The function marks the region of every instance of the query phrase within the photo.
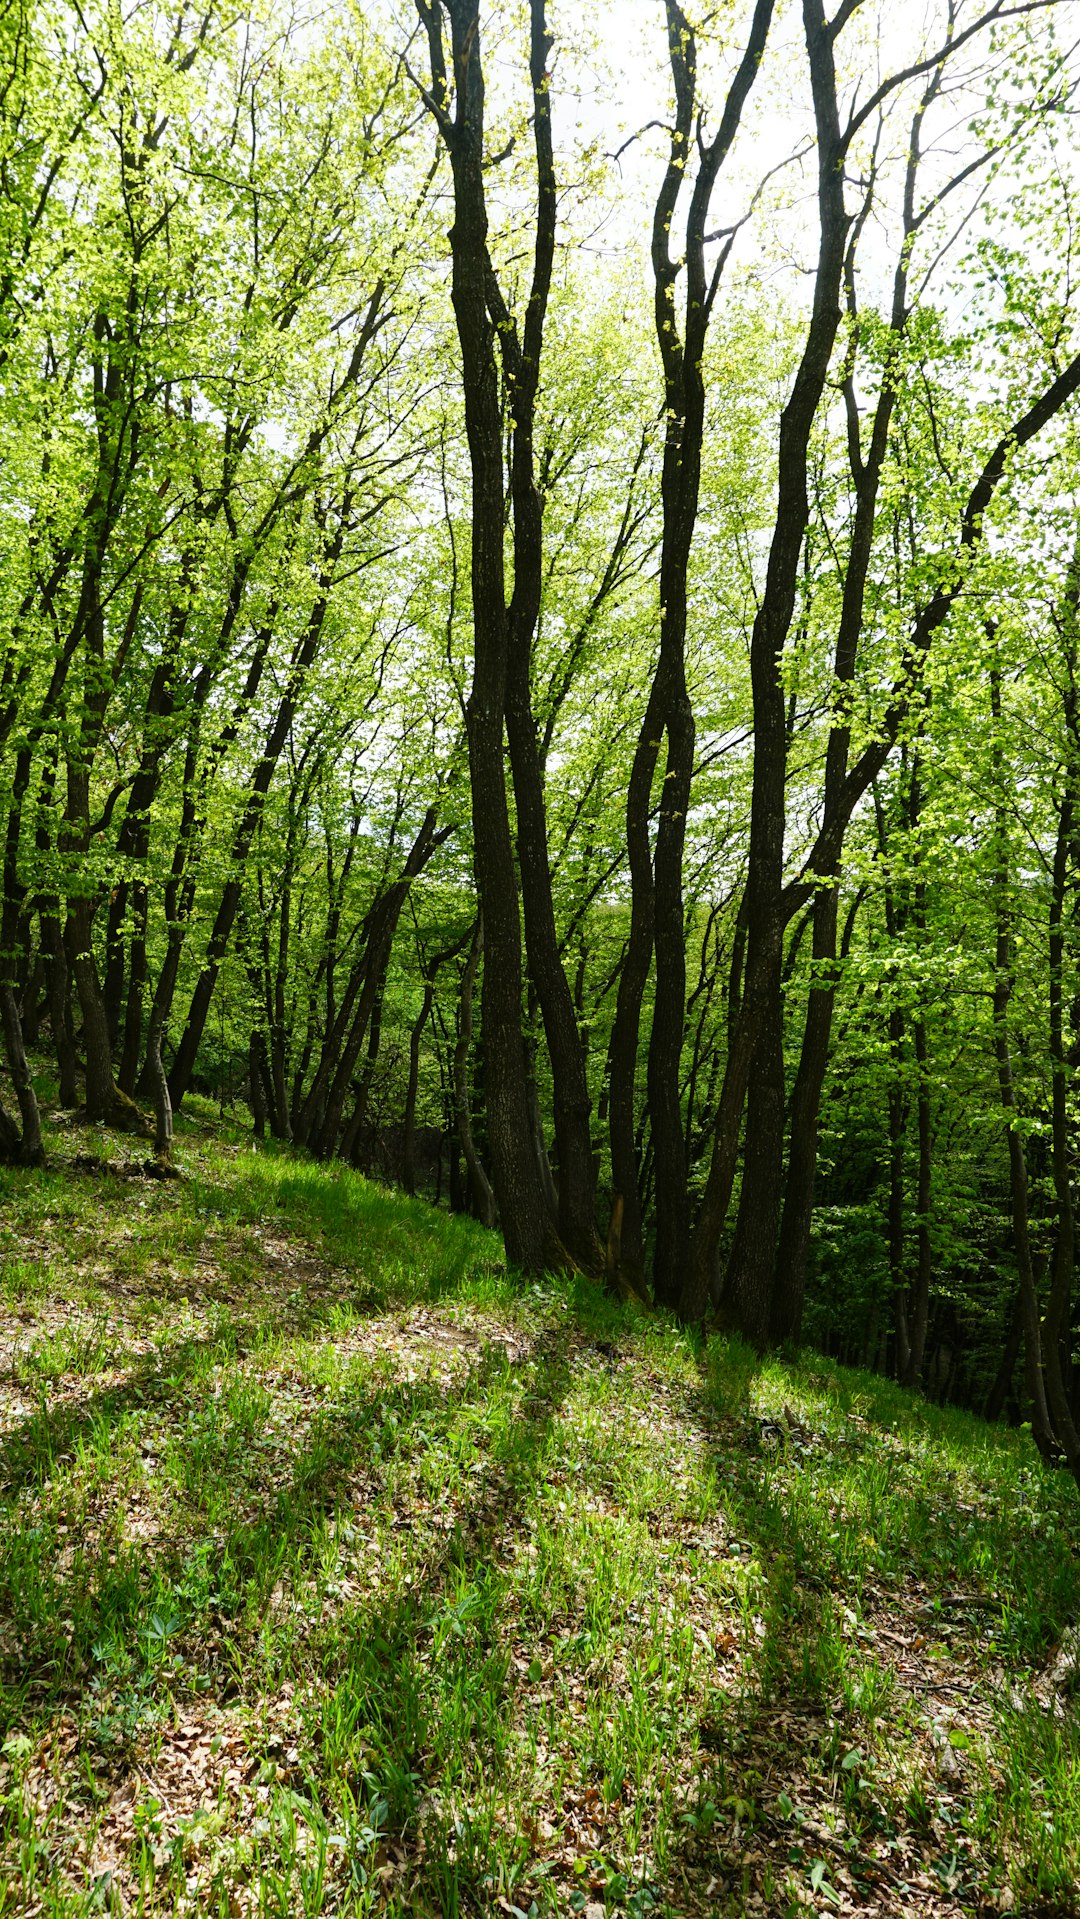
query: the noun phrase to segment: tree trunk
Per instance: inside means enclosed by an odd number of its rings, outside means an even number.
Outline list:
[[[556,1194],[544,1153],[539,1162],[546,1205],[557,1219],[559,1239],[574,1262],[587,1271],[599,1272],[602,1260],[595,1215],[595,1180],[591,1135],[591,1106],[580,1034],[559,947],[551,885],[543,767],[532,706],[532,647],[541,605],[543,578],[543,509],[535,474],[534,437],[535,405],[556,235],[557,198],[552,143],[548,64],[551,48],[543,0],[530,0],[530,67],[537,174],[537,215],[533,274],[522,339],[499,299],[496,303],[503,363],[507,369],[511,420],[510,490],[513,508],[514,574],[508,617],[506,696],[506,725],[512,772],[527,964],[540,1006],[552,1074],[554,1125],[559,1176]]]
[[[451,231],[452,297],[461,354],[466,427],[472,476],[471,585],[474,637],[473,677],[466,707],[476,878],[483,919],[486,953],[481,1004],[488,1128],[496,1195],[509,1262],[531,1273],[566,1259],[546,1204],[533,1147],[524,1074],[521,930],[503,758],[503,737],[508,655],[508,624],[505,592],[502,422],[493,328],[488,307],[490,264],[487,249],[488,220],[484,184],[484,85],[478,0],[448,0],[455,93],[451,116],[442,37],[442,8],[437,0],[421,0],[420,10],[427,29],[432,78],[431,103],[450,156],[454,186],[454,223]]]
[[[1025,1380],[1030,1407],[1033,1439],[1044,1457],[1053,1456],[1054,1436],[1045,1394],[1038,1296],[1030,1244],[1028,1178],[1022,1138],[1015,1126],[1017,1110],[1008,1027],[1008,1010],[1013,988],[1012,943],[1009,902],[1008,829],[1000,733],[1002,712],[1000,670],[995,664],[990,675],[991,707],[995,730],[992,751],[999,792],[996,810],[993,891],[996,943],[993,1006],[994,1049],[997,1065],[1000,1100],[1006,1124],[1013,1236],[1018,1268],[1024,1332]]]
[[[910,1311],[910,1344],[907,1366],[901,1382],[913,1390],[920,1384],[927,1333],[932,1266],[932,1249],[929,1226],[932,1184],[932,1133],[928,1075],[928,1058],[925,1020],[921,1016],[912,1024],[918,1078],[917,1119],[918,1152],[916,1206],[916,1264]]]
[[[72,1110],[79,1104],[78,1063],[71,1017],[69,973],[60,922],[55,909],[55,899],[47,904],[43,900],[39,907],[39,922],[45,966],[49,1022],[59,1076],[58,1097],[61,1108]]]
[[[494,1228],[497,1222],[495,1195],[477,1153],[472,1129],[468,1084],[468,1064],[473,1022],[473,1000],[476,975],[484,948],[483,914],[478,914],[469,953],[463,970],[459,1004],[458,1032],[453,1061],[454,1112],[457,1136],[466,1164],[474,1212],[486,1227]]]
[[[840,322],[840,294],[849,222],[844,203],[844,151],[837,101],[833,37],[820,0],[803,0],[803,20],[817,133],[819,242],[811,321],[798,369],[780,424],[776,515],[763,594],[752,631],[750,655],[754,729],[754,755],[748,876],[745,899],[747,935],[746,983],[736,1042],[724,1077],[728,1108],[718,1129],[705,1199],[697,1229],[691,1270],[699,1291],[723,1226],[733,1173],[728,1161],[743,1087],[750,1082],[742,1190],[728,1284],[738,1320],[757,1346],[769,1339],[781,1208],[784,1135],[783,1058],[783,936],[788,907],[782,886],[786,808],[787,728],[781,661],[793,617],[800,559],[809,515],[807,480],[809,445]]]
[[[415,1122],[419,1083],[419,1068],[422,1037],[430,1016],[435,990],[435,975],[432,969],[426,976],[422,1008],[410,1031],[409,1058],[409,1070],[402,1133],[402,1183],[405,1191],[411,1196],[415,1193]]]
[[[1016,1364],[1024,1337],[1024,1310],[1022,1289],[1017,1286],[1010,1310],[1001,1360],[984,1407],[984,1418],[991,1423],[1000,1419],[1012,1384]]]
[[[356,1010],[336,1058],[327,1045],[297,1121],[296,1132],[320,1157],[330,1157],[336,1149],[348,1093],[368,1027],[383,987],[400,916],[412,885],[433,854],[454,829],[451,825],[436,830],[437,809],[431,806],[426,813],[397,879],[374,902],[367,917],[367,938],[363,957],[353,974],[339,1014],[339,1021],[355,1001]]]
[[[1062,1366],[1062,1344],[1071,1327],[1071,1295],[1076,1239],[1070,1160],[1070,1128],[1067,1099],[1069,1073],[1064,1029],[1065,907],[1075,839],[1077,783],[1080,776],[1080,715],[1076,681],[1077,598],[1080,594],[1080,546],[1071,565],[1064,605],[1068,680],[1066,690],[1067,757],[1063,790],[1059,805],[1051,892],[1049,938],[1049,1033],[1052,1076],[1052,1158],[1056,1216],[1049,1296],[1043,1328],[1043,1355],[1048,1403],[1055,1430],[1073,1476],[1080,1485],[1080,1438],[1073,1417]]]
[[[21,1134],[16,1155],[20,1163],[31,1166],[44,1165],[45,1155],[38,1102],[25,1052],[16,996],[9,978],[0,978],[0,1021],[3,1027],[6,1052],[21,1119]]]
[[[769,1008],[755,1053],[747,1105],[743,1186],[725,1293],[734,1310],[740,1331],[756,1349],[763,1350],[770,1340],[774,1297],[773,1287],[782,1186],[785,1089],[782,1037],[782,1011]]]
[[[253,1028],[250,1034],[248,1066],[250,1098],[254,1136],[261,1141],[266,1137],[268,1111],[265,1078],[266,1073],[265,1056],[265,1037],[260,1028]]]
[[[910,1377],[912,1350],[908,1310],[904,1221],[905,1177],[905,1146],[907,1103],[903,1082],[904,1048],[904,1016],[901,1007],[894,1005],[889,1012],[890,1052],[893,1074],[888,1093],[889,1157],[888,1244],[889,1269],[896,1338],[896,1378],[903,1383]]]
[[[813,960],[815,970],[808,997],[804,1035],[792,1098],[789,1151],[770,1320],[770,1336],[774,1343],[799,1337],[805,1291],[817,1161],[820,1100],[828,1063],[835,990],[835,964],[838,893],[834,886],[816,894],[813,912]]]

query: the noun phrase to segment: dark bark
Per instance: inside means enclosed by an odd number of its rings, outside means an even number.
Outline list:
[[[556,184],[552,144],[548,62],[552,45],[542,0],[533,0],[530,9],[530,67],[537,174],[537,212],[532,282],[520,340],[488,261],[489,295],[507,375],[511,422],[510,493],[513,511],[514,573],[508,620],[506,723],[516,812],[518,856],[528,969],[539,1002],[552,1073],[554,1126],[559,1174],[557,1194],[536,1138],[545,1202],[557,1219],[560,1242],[577,1265],[595,1273],[603,1261],[597,1230],[590,1099],[580,1033],[559,947],[552,891],[542,759],[532,698],[532,646],[540,611],[543,576],[543,506],[537,481],[534,444],[535,408],[556,235]]]
[[[352,976],[342,1010],[356,1008],[335,1053],[325,1049],[310,1090],[297,1118],[296,1133],[322,1158],[334,1154],[354,1071],[385,979],[399,920],[412,886],[435,851],[454,830],[453,825],[437,829],[437,810],[434,806],[427,811],[398,877],[377,898],[366,917],[364,953]]]
[[[840,292],[849,222],[844,203],[843,148],[839,126],[832,36],[820,0],[803,0],[803,18],[818,141],[819,250],[813,307],[806,344],[780,427],[777,512],[765,588],[750,643],[755,745],[747,890],[747,1007],[762,1004],[763,1020],[755,1071],[759,1083],[772,1089],[770,1098],[758,1101],[761,1134],[751,1155],[749,1134],[736,1237],[740,1262],[732,1265],[732,1292],[740,1319],[755,1340],[770,1325],[775,1255],[779,1228],[783,1144],[782,1049],[783,866],[787,753],[787,721],[780,663],[793,616],[798,570],[809,514],[807,467],[810,438],[840,321]]]
[[[60,922],[55,909],[56,901],[42,901],[39,911],[39,923],[44,960],[49,1024],[59,1075],[58,1096],[60,1107],[71,1110],[79,1104],[78,1065],[71,1011],[69,972]]]
[[[8,1062],[20,1114],[21,1130],[16,1141],[12,1136],[14,1121],[6,1114],[2,1134],[4,1155],[30,1165],[42,1164],[45,1159],[39,1107],[26,1055],[18,1004],[19,932],[25,898],[18,868],[22,804],[29,778],[29,748],[24,746],[18,754],[6,828],[2,869],[2,895],[0,899],[0,1020]]]
[[[1014,986],[1006,804],[1002,779],[1000,670],[995,666],[991,668],[991,703],[996,732],[992,749],[999,792],[996,808],[993,889],[996,946],[995,951],[993,1010],[994,1049],[997,1066],[1000,1102],[1005,1120],[1013,1236],[1018,1268],[1024,1332],[1025,1381],[1030,1408],[1033,1439],[1044,1457],[1052,1456],[1054,1439],[1044,1384],[1039,1304],[1030,1237],[1028,1175],[1023,1140],[1015,1124],[1018,1115],[1007,1014]]]
[[[733,143],[762,58],[772,20],[773,0],[757,0],[747,41],[712,141],[703,140],[697,98],[696,38],[677,0],[666,0],[668,50],[677,106],[667,165],[654,210],[652,242],[655,323],[664,376],[665,441],[661,489],[663,521],[660,574],[660,635],[657,665],[636,747],[627,797],[626,830],[631,882],[631,927],[611,1042],[609,1108],[613,1190],[622,1200],[620,1241],[623,1259],[634,1265],[641,1259],[641,1197],[634,1141],[634,1096],[642,1003],[651,961],[655,958],[655,993],[648,1053],[647,1084],[656,1191],[654,1290],[659,1303],[686,1308],[688,1301],[690,1227],[687,1188],[686,1128],[680,1092],[686,993],[683,859],[694,755],[695,725],[685,672],[688,570],[698,507],[705,405],[703,357],[712,308],[732,241],[727,239],[710,274],[705,270],[706,227],[717,179]],[[686,287],[681,327],[675,298],[679,265],[671,251],[672,222],[689,163],[695,120],[698,126],[698,164],[687,211],[683,251]],[[654,780],[666,741],[654,854],[648,842]]]
[[[172,1171],[173,1115],[167,1076],[162,1061],[163,1029],[159,1018],[155,1013],[150,1020],[147,1038],[147,1052],[155,1111],[154,1154],[157,1165],[162,1172]]]
[[[9,978],[0,976],[0,1023],[3,1029],[6,1052],[21,1119],[21,1134],[14,1155],[22,1165],[36,1166],[44,1164],[45,1155],[38,1102],[25,1051],[16,994]]]
[[[452,299],[460,348],[466,428],[472,478],[471,587],[474,639],[473,677],[466,707],[476,879],[483,917],[486,955],[481,1006],[489,1137],[495,1189],[508,1260],[530,1273],[564,1262],[566,1255],[547,1207],[532,1141],[523,1059],[521,930],[503,758],[509,638],[505,585],[502,426],[493,326],[489,310],[490,270],[484,174],[484,81],[478,0],[416,0],[427,32],[431,74],[430,105],[449,153],[454,183],[454,223],[451,231]],[[451,28],[453,95],[448,84],[442,33],[444,11]],[[533,0],[533,17],[543,27],[542,0]]]
[[[483,914],[478,914],[468,955],[463,969],[459,1001],[458,1029],[453,1060],[453,1097],[456,1134],[466,1164],[473,1209],[482,1223],[492,1229],[497,1223],[496,1199],[476,1149],[471,1120],[468,1081],[468,1063],[472,1034],[474,989],[476,976],[484,946]]]
[[[619,976],[614,1020],[609,1045],[607,1076],[610,1156],[613,1197],[620,1206],[620,1262],[633,1274],[644,1274],[640,1173],[636,1143],[636,1091],[641,1008],[651,966],[654,937],[654,894],[649,827],[653,778],[663,724],[661,690],[654,680],[633,761],[627,795],[626,840],[631,889],[630,928]]]
[[[370,1159],[364,1155],[362,1143],[367,1127],[371,1090],[381,1044],[382,1012],[385,984],[385,968],[374,1001],[369,1025],[366,1054],[359,1081],[356,1086],[356,1097],[353,1111],[341,1140],[340,1156],[366,1171],[370,1171]]]
[[[1016,1365],[1024,1338],[1024,1310],[1022,1290],[1018,1286],[1014,1293],[1006,1327],[1002,1358],[985,1403],[983,1416],[991,1423],[1000,1419],[1010,1392]]]
[[[860,888],[849,901],[840,940],[839,965],[836,950],[838,888],[827,888],[815,897],[812,918],[813,936],[812,973],[802,1047],[791,1103],[790,1136],[771,1317],[771,1336],[775,1342],[799,1338],[805,1293],[816,1176],[820,1104],[828,1063],[833,1010],[837,989],[866,889]]]
[[[785,886],[782,874],[785,766],[784,712],[778,662],[790,626],[801,542],[808,521],[807,460],[808,439],[836,335],[848,226],[843,197],[843,159],[854,129],[866,116],[862,108],[841,136],[836,108],[833,39],[818,0],[804,0],[803,14],[818,134],[820,246],[813,313],[802,360],[781,424],[778,506],[766,584],[750,647],[756,736],[747,909],[748,939],[747,979],[740,1021],[761,1031],[767,1007],[775,1010],[781,988],[783,926],[805,902],[835,883],[844,837],[853,809],[880,771],[920,688],[923,663],[934,635],[946,620],[966,575],[966,563],[981,541],[984,515],[1015,450],[1034,438],[1080,386],[1080,356],[1074,359],[998,441],[972,488],[961,519],[956,565],[924,603],[913,624],[902,669],[876,739],[849,768],[849,723],[842,686],[851,677],[862,617],[860,538],[867,550],[872,529],[872,475],[876,436],[889,420],[888,369],[866,456],[854,431],[850,434],[858,495],[853,553],[845,588],[835,674],[840,685],[839,715],[830,737],[823,822],[801,874]],[[694,1240],[689,1305],[704,1294],[734,1175],[733,1157],[741,1092],[749,1080],[744,1033],[742,1045],[729,1056],[708,1184]],[[915,214],[914,187],[920,117],[937,89],[947,61],[980,25],[977,21],[949,42],[936,59],[913,130],[905,204],[905,244],[894,287],[893,331],[906,320],[906,269],[912,234],[943,196],[940,188],[925,210]],[[743,1181],[740,1210],[760,1215],[742,1241],[755,1244],[763,1261],[776,1236],[767,1212],[777,1204],[774,1182]],[[831,1017],[831,997],[809,1009],[809,1048],[821,1058]],[[772,1291],[773,1277],[763,1268],[739,1278],[746,1297]],[[803,1198],[801,1237],[809,1233],[810,1211]],[[964,169],[943,191],[967,177]],[[775,1162],[775,1144],[765,1162]]]
[[[751,1198],[740,1204],[730,1259],[725,1297],[744,1337],[760,1351],[770,1343],[774,1297],[772,1285],[782,1190],[785,1093],[783,1045],[783,1001],[768,1008],[754,1054],[754,1068],[748,1091],[743,1166],[743,1192],[752,1187]]]
[[[889,1014],[889,1049],[893,1074],[888,1091],[889,1164],[888,1237],[889,1270],[896,1339],[895,1368],[897,1378],[902,1381],[910,1376],[912,1352],[905,1265],[904,1203],[905,1199],[905,1153],[907,1102],[903,1081],[905,1023],[902,1008],[893,1004]]]
[[[921,1379],[927,1332],[932,1271],[932,1249],[930,1233],[930,1215],[932,1184],[932,1133],[928,1070],[928,1054],[925,1019],[918,1017],[913,1023],[914,1052],[918,1079],[917,1114],[916,1260],[909,1318],[910,1336],[908,1360],[902,1383],[910,1388],[917,1388]]]
[[[415,1164],[415,1124],[419,1082],[420,1053],[423,1034],[429,1020],[435,989],[435,979],[433,971],[426,976],[421,1010],[410,1030],[409,1069],[403,1122],[402,1145],[402,1182],[404,1189],[410,1196],[414,1194],[416,1185]]]
[[[42,954],[45,970],[47,1008],[54,1053],[58,1070],[58,1095],[61,1108],[74,1109],[79,1103],[78,1061],[71,1010],[70,979],[59,913],[59,902],[54,893],[46,892],[38,896],[38,916]],[[38,798],[35,844],[39,862],[45,864],[51,849],[47,816],[54,800],[57,770],[57,746],[54,738],[48,743],[41,774]],[[28,778],[29,762],[22,769]]]
[[[265,1036],[260,1028],[252,1028],[249,1039],[248,1071],[253,1130],[256,1139],[265,1139],[268,1119],[268,1103],[266,1089],[266,1049]]]
[[[402,1185],[411,1196],[415,1190],[415,1122],[419,1083],[420,1053],[423,1034],[431,1016],[439,970],[445,963],[458,955],[467,942],[471,944],[472,928],[446,948],[433,954],[423,962],[424,993],[421,1010],[410,1031],[409,1070],[402,1134]],[[441,1189],[441,1156],[440,1152],[438,1185]],[[437,1190],[435,1204],[439,1203]]]
[[[1049,1295],[1042,1332],[1046,1389],[1054,1430],[1074,1477],[1080,1485],[1080,1438],[1073,1416],[1062,1363],[1062,1350],[1071,1328],[1071,1298],[1076,1238],[1070,1155],[1070,1122],[1068,1110],[1069,1065],[1065,1031],[1066,915],[1068,890],[1078,891],[1076,863],[1080,785],[1080,691],[1077,684],[1080,590],[1080,545],[1078,541],[1067,576],[1060,623],[1064,644],[1065,683],[1064,690],[1065,755],[1051,883],[1049,938],[1049,1043],[1052,1077],[1052,1165],[1056,1215]]]
[[[275,1136],[288,1141],[293,1137],[292,1120],[288,1090],[288,1025],[286,1011],[286,997],[288,978],[291,904],[291,888],[287,880],[283,887],[278,916],[278,936],[269,1013],[269,1074],[272,1093],[272,1125]]]

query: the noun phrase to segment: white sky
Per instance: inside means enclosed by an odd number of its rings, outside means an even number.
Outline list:
[[[670,113],[664,0],[549,0],[549,20],[556,43],[552,99],[561,181],[571,189],[577,172],[574,150],[587,146],[612,155],[636,132]],[[762,176],[808,144],[813,133],[801,16],[798,0],[779,0],[761,73],[750,95],[737,145],[715,193],[712,224],[722,227],[743,215]],[[664,167],[664,130],[655,128],[625,149],[617,165],[609,162],[584,195],[566,192],[565,220],[601,261],[623,259],[631,272],[647,277],[652,202]],[[836,45],[843,111],[854,95],[864,100],[883,78],[944,41],[946,0],[865,0]],[[768,283],[779,277],[790,300],[806,292],[816,244],[816,162],[812,151],[800,163],[785,167],[764,195],[758,214],[739,242],[734,262]],[[949,94],[933,110],[924,131],[927,183],[955,170],[978,149],[969,124],[983,90],[977,76],[988,46],[982,37],[952,65]],[[750,24],[752,0],[700,0],[690,16],[713,21],[699,38],[699,92],[714,128]],[[491,129],[511,99],[523,105],[528,51],[524,4],[509,9],[497,0],[482,17]],[[872,297],[881,297],[895,252],[895,194],[887,191],[863,238],[862,257]],[[882,146],[894,188],[907,148],[916,88],[910,85],[891,103]],[[1052,16],[1064,43],[1080,22],[1077,0],[1064,0]],[[959,0],[959,27],[985,10],[988,0]],[[970,207],[980,188],[973,184],[952,202],[958,211]],[[402,26],[415,18],[408,0],[392,0]],[[489,192],[494,210],[504,182],[493,172]],[[1034,30],[1045,42],[1051,15],[1037,15]]]

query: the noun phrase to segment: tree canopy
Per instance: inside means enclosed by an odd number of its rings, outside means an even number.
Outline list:
[[[248,10],[11,3],[0,16],[0,1004],[5,1054],[0,1150],[37,1164],[56,1108],[152,1138],[160,1171],[171,1167],[171,1112],[194,1094],[249,1102],[254,1127],[499,1225],[515,1269],[572,1266],[696,1322],[718,1314],[760,1348],[803,1336],[936,1392],[1020,1417],[1080,1474],[1073,1331],[1080,996],[1080,489],[1074,20],[1056,0],[938,0],[888,21],[857,0],[747,0],[718,10],[659,0],[579,18],[553,1],[403,0],[306,18],[273,0]]]

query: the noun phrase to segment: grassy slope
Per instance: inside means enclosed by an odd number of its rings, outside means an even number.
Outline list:
[[[187,1123],[178,1141],[187,1179],[168,1188],[69,1167],[86,1136],[57,1139],[50,1174],[0,1174],[0,1678],[0,1913],[105,1909],[257,1913],[883,1913],[1068,1912],[1080,1872],[1080,1733],[1058,1648],[1080,1611],[1077,1496],[1018,1436],[930,1408],[885,1383],[807,1359],[784,1366],[613,1307],[588,1287],[515,1288],[489,1235],[364,1183]]]

